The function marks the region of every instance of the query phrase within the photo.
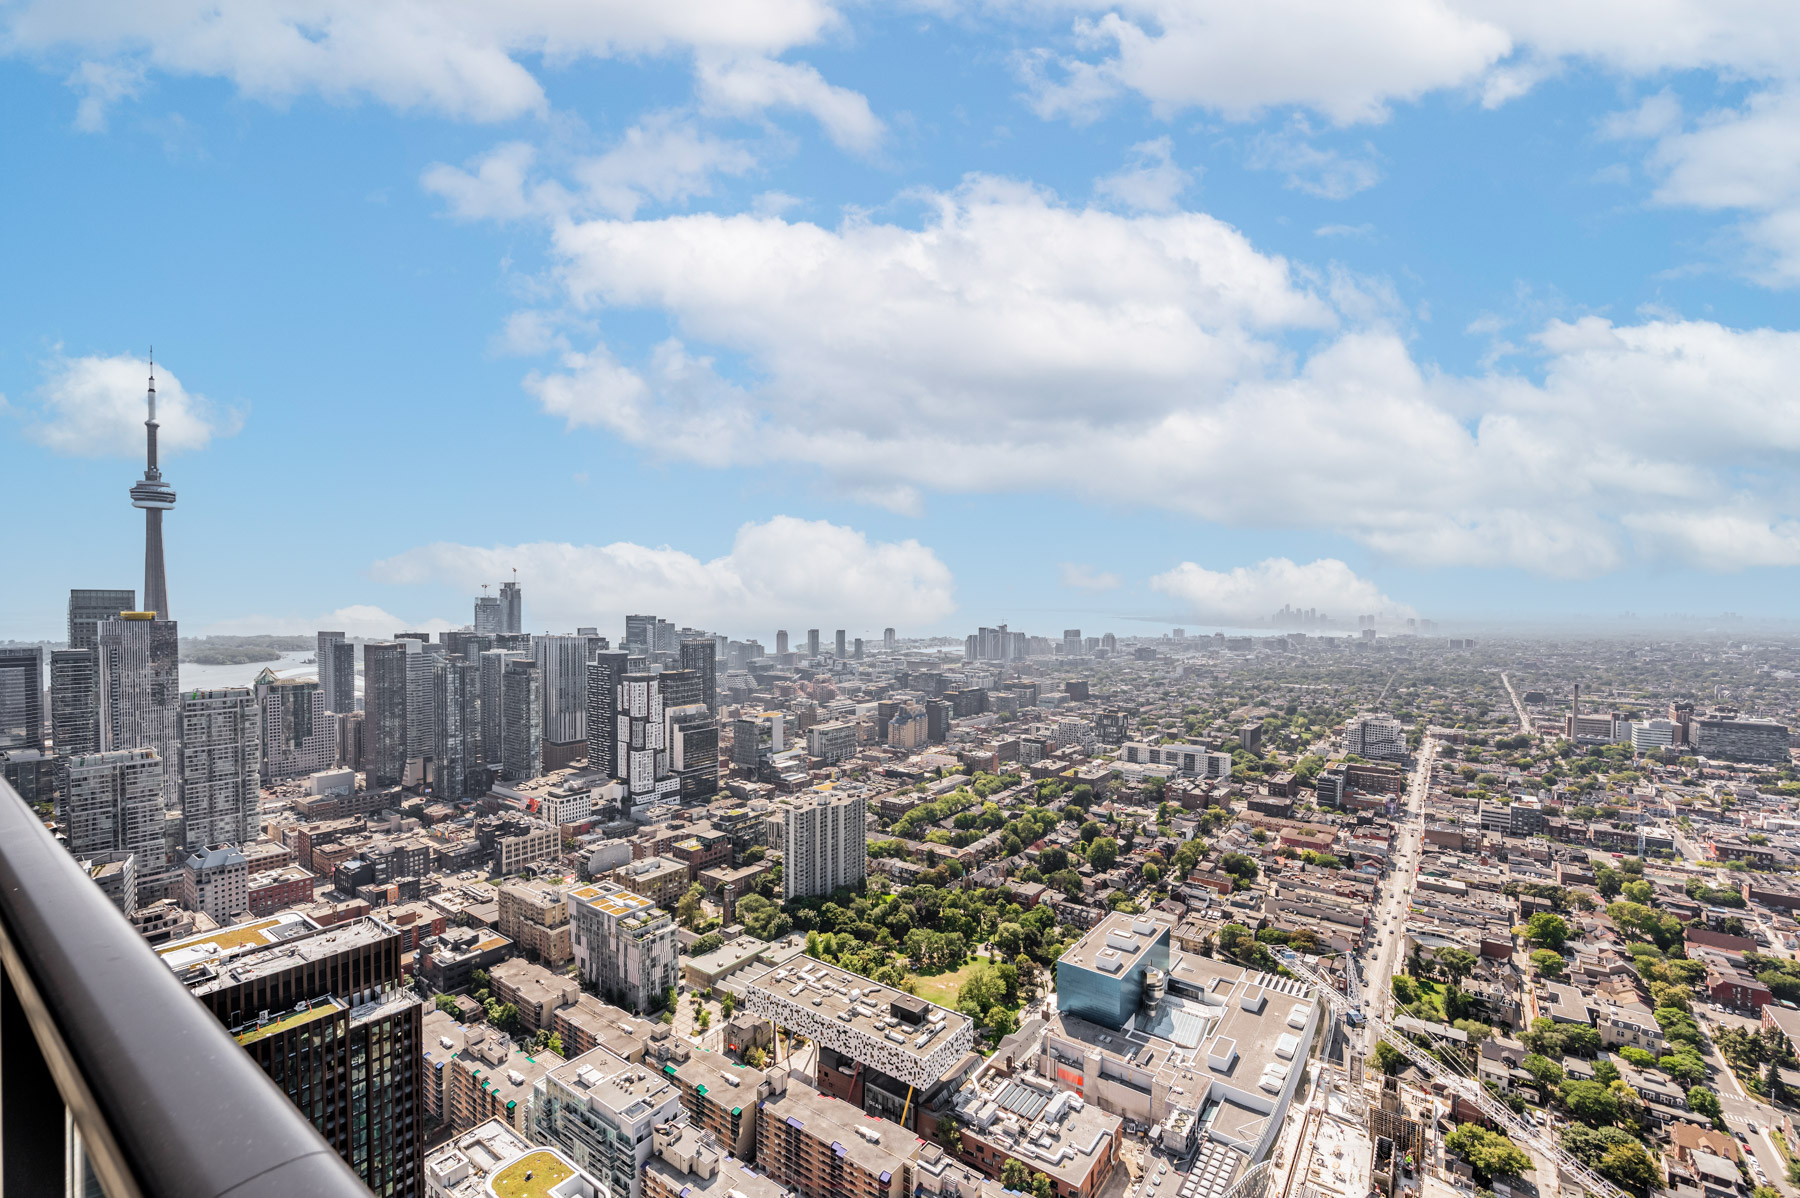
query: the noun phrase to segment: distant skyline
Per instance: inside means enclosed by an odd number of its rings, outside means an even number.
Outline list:
[[[1751,623],[1793,615],[1800,547],[1796,494],[1800,184],[1790,166],[1800,130],[1800,13],[1677,2],[1649,11],[1450,0],[1374,5],[1158,0],[1074,6],[855,6],[808,0],[606,8],[445,6],[429,21],[385,17],[387,2],[246,12],[29,0],[0,11],[0,86],[15,167],[0,178],[11,235],[0,246],[0,436],[22,525],[0,639],[59,638],[69,587],[142,587],[143,525],[127,494],[143,468],[145,353],[156,344],[162,465],[182,495],[164,524],[170,606],[187,634],[421,629],[467,624],[474,595],[520,570],[527,629],[566,629],[642,611],[744,637],[821,628],[955,635],[1002,622],[1043,635],[1261,621],[1285,603],[1346,619],[1377,609],[1463,626],[1735,612]]]

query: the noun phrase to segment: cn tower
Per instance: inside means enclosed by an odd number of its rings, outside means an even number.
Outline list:
[[[130,491],[132,506],[146,510],[145,579],[142,605],[144,610],[155,613],[156,620],[169,619],[163,547],[162,526],[163,512],[176,506],[176,493],[163,479],[158,466],[156,399],[152,350],[148,390],[147,447],[147,465],[143,479],[133,485]]]

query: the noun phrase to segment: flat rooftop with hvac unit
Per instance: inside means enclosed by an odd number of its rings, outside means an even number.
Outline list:
[[[1102,1109],[1149,1126],[1158,1124],[1164,1146],[1182,1157],[1191,1151],[1224,1152],[1210,1172],[1221,1187],[1267,1152],[1284,1119],[1319,1022],[1319,1003],[1307,984],[1226,961],[1170,950],[1172,924],[1164,916],[1116,914],[1106,917],[1066,951],[1057,964],[1057,1012],[1050,1017],[1036,1071]]]

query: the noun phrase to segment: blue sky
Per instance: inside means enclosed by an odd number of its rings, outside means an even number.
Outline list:
[[[870,5],[784,0],[659,5],[276,3],[217,13],[182,1],[0,5],[0,124],[12,169],[0,175],[0,435],[32,528],[0,637],[56,636],[69,586],[140,585],[141,521],[125,500],[139,460],[143,352],[155,342],[164,391],[171,603],[186,632],[460,625],[477,584],[520,569],[530,627],[612,626],[629,609],[767,639],[776,627],[959,633],[995,621],[1047,632],[1244,621],[1288,604],[1456,619],[1731,611],[1785,617],[1800,555],[1791,470],[1800,438],[1793,286],[1800,282],[1800,18],[1786,6],[1491,4],[1454,0]]]

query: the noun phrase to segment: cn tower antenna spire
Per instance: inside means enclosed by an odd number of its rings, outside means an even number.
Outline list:
[[[144,509],[146,519],[144,609],[156,613],[157,619],[169,619],[162,535],[162,514],[175,506],[176,493],[163,479],[159,468],[153,347],[149,361],[146,431],[146,468],[143,479],[133,486],[130,493],[133,506]]]

